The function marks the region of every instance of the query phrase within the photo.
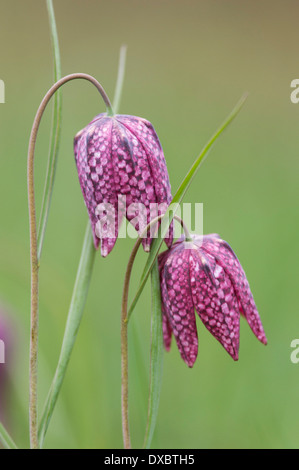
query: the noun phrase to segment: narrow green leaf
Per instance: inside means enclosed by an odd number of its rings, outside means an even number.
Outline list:
[[[152,306],[151,344],[150,375],[149,397],[148,408],[148,414],[146,431],[144,443],[144,448],[149,449],[151,444],[152,439],[154,432],[157,419],[163,372],[163,359],[164,355],[162,321],[161,300],[159,273],[157,258],[151,273],[151,284]]]
[[[0,442],[6,450],[7,449],[17,449],[17,447],[13,440],[12,439],[9,434],[6,430],[1,422],[0,423]]]
[[[126,60],[127,47],[126,45],[122,45],[120,49],[119,63],[118,68],[118,73],[113,103],[112,107],[115,113],[117,114],[119,110],[120,103],[122,92],[124,81],[125,72]]]
[[[38,259],[40,259],[45,235],[46,228],[50,207],[53,189],[58,156],[59,148],[61,125],[62,101],[61,90],[59,89],[54,96],[52,124],[47,170],[40,216],[38,231]],[[58,81],[61,77],[61,68],[59,44],[54,11],[52,0],[47,0],[47,6],[50,26],[54,61],[54,82]]]
[[[54,409],[64,379],[71,354],[74,346],[86,303],[88,291],[92,273],[96,251],[94,246],[89,222],[87,227],[75,283],[64,335],[63,342],[57,367],[46,402],[39,429],[39,439],[40,447],[42,447],[44,440]]]
[[[172,220],[177,211],[179,206],[199,168],[201,164],[216,141],[228,126],[238,114],[247,98],[248,94],[246,92],[242,97],[232,111],[206,144],[188,172],[177,191],[170,206],[161,221],[161,225],[157,236],[154,240],[141,278],[139,287],[130,307],[128,311],[128,318],[130,317],[136,305],[145,285],[149,275],[152,269],[157,256]]]

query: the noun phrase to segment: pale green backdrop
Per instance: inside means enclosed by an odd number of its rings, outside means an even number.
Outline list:
[[[204,233],[217,232],[231,244],[245,268],[269,341],[267,348],[258,342],[242,319],[239,362],[235,363],[198,320],[199,355],[193,370],[188,369],[181,359],[175,346],[165,355],[164,376],[159,415],[153,448],[292,448],[298,446],[298,411],[299,366],[290,362],[291,340],[299,336],[298,285],[298,195],[299,145],[298,130],[299,106],[290,102],[291,80],[299,77],[298,46],[298,24],[299,6],[297,1],[145,0],[108,1],[56,0],[54,4],[60,41],[63,74],[82,72],[93,74],[113,97],[120,44],[128,44],[128,58],[121,112],[143,116],[154,124],[163,146],[174,192],[204,144],[244,92],[249,90],[250,96],[240,115],[214,148],[200,170],[184,202],[204,202]],[[0,298],[14,313],[14,365],[10,371],[13,390],[8,408],[11,432],[20,446],[28,446],[27,419],[28,384],[29,292],[30,286],[28,217],[26,187],[26,157],[29,134],[37,106],[53,80],[51,47],[46,6],[43,0],[0,0],[0,77],[6,84],[6,104],[0,104]],[[122,285],[126,264],[133,240],[119,240],[111,255],[103,260],[98,252],[85,315],[56,411],[46,441],[46,447],[86,448],[90,447],[113,448],[122,446],[120,406],[120,309]],[[91,84],[75,82],[64,87],[62,137],[55,189],[40,271],[40,410],[44,401],[57,360],[84,233],[87,217],[77,178],[72,147],[73,136],[105,107]],[[130,377],[132,444],[140,447],[144,435],[149,354],[150,296],[147,288],[134,315],[134,325],[138,340],[131,348]],[[38,140],[36,171],[38,208],[40,204],[47,157],[51,114],[49,109],[42,123]],[[141,252],[135,269],[134,286],[147,256]]]

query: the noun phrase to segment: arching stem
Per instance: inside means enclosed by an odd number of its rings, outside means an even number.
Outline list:
[[[143,237],[148,231],[151,226],[159,221],[164,217],[161,215],[152,220],[139,236],[132,250],[128,263],[125,276],[123,291],[121,317],[121,397],[122,419],[123,440],[125,449],[131,449],[131,443],[129,425],[128,387],[128,313],[128,298],[131,275],[133,266],[137,253],[142,241]],[[176,215],[173,217],[180,222],[185,232],[186,239],[190,238],[189,231],[181,218]]]
[[[30,235],[31,276],[31,318],[30,341],[30,353],[29,376],[30,387],[29,388],[29,414],[30,436],[30,447],[34,449],[38,449],[38,423],[37,400],[37,372],[38,366],[37,362],[38,348],[38,291],[39,281],[38,277],[39,263],[37,241],[36,210],[35,201],[34,178],[34,163],[35,147],[37,135],[42,116],[48,103],[57,90],[63,85],[68,82],[75,79],[84,79],[92,83],[99,91],[105,103],[109,115],[113,114],[112,107],[109,99],[100,83],[93,77],[87,74],[81,73],[76,73],[64,77],[58,81],[52,86],[43,99],[39,107],[34,120],[29,141],[27,173]]]

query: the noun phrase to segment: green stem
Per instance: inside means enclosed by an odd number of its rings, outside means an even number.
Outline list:
[[[39,444],[42,447],[52,414],[60,391],[75,342],[81,321],[85,306],[94,263],[95,255],[96,251],[93,244],[93,240],[90,227],[90,223],[88,222],[78,269],[66,325],[63,342],[57,367],[46,402],[39,429]]]
[[[89,75],[81,73],[76,73],[64,77],[58,81],[52,86],[43,99],[39,107],[34,120],[29,141],[27,171],[28,196],[29,214],[30,238],[31,279],[31,320],[30,337],[29,392],[29,414],[30,436],[30,444],[31,448],[38,449],[38,421],[37,398],[37,383],[38,361],[38,303],[39,281],[39,264],[37,240],[36,212],[34,179],[34,168],[35,148],[38,131],[43,114],[47,105],[51,98],[60,87],[71,80],[80,79],[85,79],[92,83],[99,91],[106,105],[108,111],[112,109],[109,99],[100,83],[93,77]]]
[[[17,449],[17,447],[13,440],[12,439],[9,434],[4,427],[0,421],[0,442],[6,450],[7,449]]]
[[[123,290],[121,317],[121,398],[122,420],[123,440],[125,449],[131,449],[131,444],[129,426],[129,403],[128,396],[129,392],[128,355],[128,323],[129,319],[128,314],[128,299],[130,282],[132,270],[137,253],[142,241],[143,237],[148,231],[151,226],[156,224],[165,216],[161,215],[152,220],[145,228],[139,236],[134,246],[130,255],[126,271]],[[187,227],[179,216],[175,215],[174,218],[180,222],[187,237],[189,234]]]
[[[39,428],[39,442],[42,447],[46,434],[57,400],[67,368],[80,324],[86,301],[88,292],[89,284],[88,277],[90,280],[95,251],[93,245],[90,223],[88,222],[78,270],[70,307],[59,360],[57,367],[45,405]],[[125,59],[125,50],[123,46],[120,52],[120,56],[117,83],[116,90],[116,94],[120,93],[122,88],[122,83],[124,75]],[[116,113],[118,110],[118,103],[114,100],[115,105],[113,107]],[[82,291],[82,296],[78,295],[78,289]],[[73,334],[76,330],[76,335]]]
[[[59,147],[61,123],[62,105],[61,90],[58,90],[54,97],[52,124],[47,171],[43,197],[40,215],[38,231],[38,258],[40,260],[46,228],[50,207],[52,195],[57,162]],[[57,82],[61,77],[61,66],[59,44],[53,5],[52,0],[47,0],[47,8],[51,33],[54,63],[54,82]]]

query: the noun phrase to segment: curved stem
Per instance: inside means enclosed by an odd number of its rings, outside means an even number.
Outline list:
[[[228,127],[238,114],[242,108],[247,98],[248,93],[245,93],[238,102],[231,112],[205,145],[191,167],[175,194],[165,214],[165,219],[162,220],[161,225],[160,236],[154,240],[151,246],[151,251],[147,259],[139,285],[138,289],[131,303],[128,313],[130,316],[136,305],[154,264],[156,258],[161,246],[174,214],[176,213],[176,209],[172,209],[178,207],[195,177],[198,170],[201,164],[207,156],[213,145]]]
[[[129,424],[128,388],[128,321],[129,319],[127,314],[128,308],[128,298],[131,275],[133,266],[137,253],[142,241],[143,237],[151,226],[156,223],[164,217],[164,215],[160,215],[150,222],[139,236],[134,246],[129,259],[126,271],[123,290],[121,317],[121,396],[122,418],[123,440],[125,449],[130,449],[131,447]],[[191,238],[188,230],[182,219],[176,215],[173,217],[180,222],[185,232],[186,238]]]
[[[37,402],[37,365],[38,343],[38,277],[39,265],[37,241],[36,213],[34,183],[34,161],[35,147],[37,135],[42,116],[47,105],[54,93],[63,85],[69,81],[76,79],[84,79],[90,81],[99,91],[106,105],[108,114],[112,114],[112,107],[109,99],[100,83],[93,77],[87,74],[81,73],[76,73],[64,77],[58,81],[52,86],[43,99],[39,107],[34,120],[29,142],[28,157],[28,167],[27,171],[28,187],[29,220],[30,228],[30,245],[31,267],[31,315],[30,348],[29,381],[30,382],[29,393],[29,413],[30,435],[30,446],[35,449],[38,448],[38,425]]]
[[[176,215],[175,214],[173,218],[181,223],[181,225],[185,234],[185,241],[192,241],[192,238],[186,225],[182,219],[178,216]]]
[[[165,215],[160,215],[151,221],[140,235],[136,242],[130,255],[125,276],[124,286],[123,293],[123,303],[125,299],[125,306],[127,310],[127,307],[129,286],[132,269],[136,255],[140,246],[143,237],[147,232],[150,227],[162,219]],[[187,227],[183,220],[178,216],[174,214],[174,219],[178,221],[181,225],[183,229],[185,234],[186,240],[190,240],[191,236]],[[130,316],[126,315],[126,322],[128,322]]]
[[[53,414],[59,393],[61,389],[77,334],[83,314],[88,292],[89,282],[91,278],[93,264],[95,256],[95,250],[92,237],[90,222],[88,221],[78,269],[76,278],[76,282],[73,290],[72,299],[69,310],[61,349],[59,359],[56,370],[47,398],[39,427],[39,445],[42,447],[51,418]],[[125,57],[126,59],[124,45],[120,51],[120,56],[116,92],[114,92],[119,94],[122,87],[122,82],[124,77]],[[113,105],[113,109],[117,114],[118,110],[118,104],[114,98]]]

